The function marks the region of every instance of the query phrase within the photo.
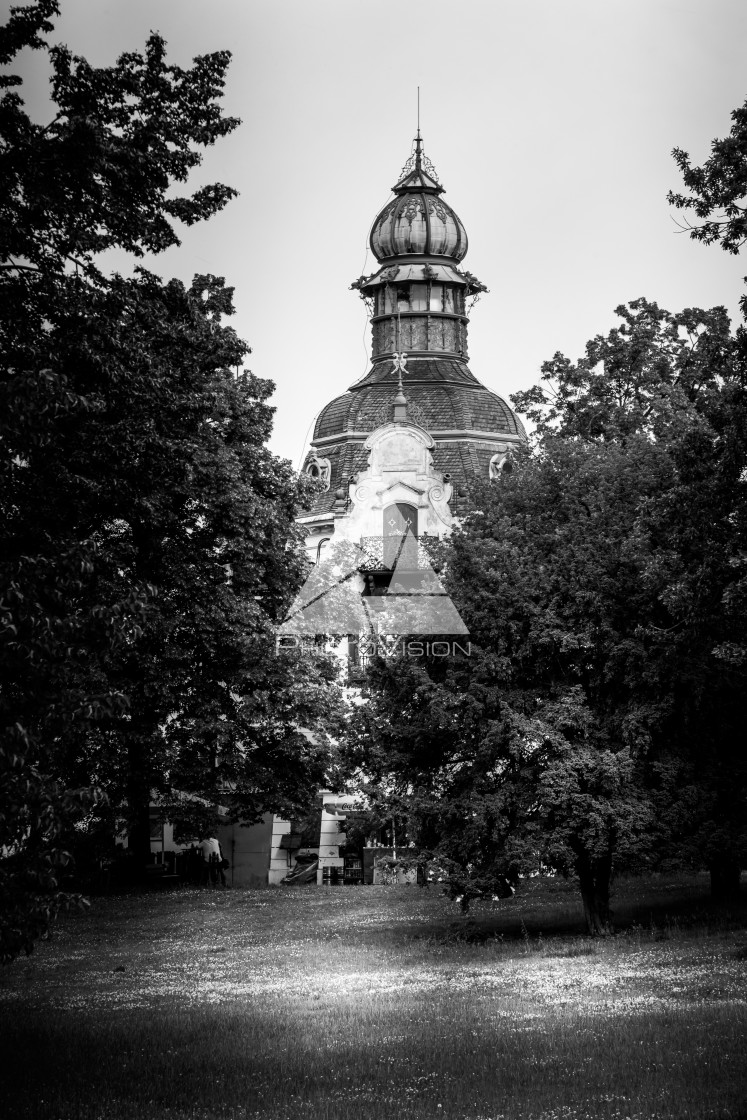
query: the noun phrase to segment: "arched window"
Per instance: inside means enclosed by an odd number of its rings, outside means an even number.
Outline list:
[[[397,564],[403,564],[407,567],[417,568],[418,510],[414,505],[399,502],[386,507],[383,512],[384,564],[391,569]]]

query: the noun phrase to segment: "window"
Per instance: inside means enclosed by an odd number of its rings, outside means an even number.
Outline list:
[[[411,286],[410,293],[410,306],[412,311],[427,311],[427,285],[423,283],[416,283]]]
[[[443,285],[435,283],[431,285],[430,298],[430,310],[440,312],[443,310]]]
[[[509,447],[504,451],[499,452],[491,458],[489,466],[489,476],[492,482],[500,479],[502,475],[510,473],[513,469],[513,462],[510,449]]]
[[[331,465],[329,459],[323,458],[313,455],[307,463],[305,470],[308,475],[315,481],[321,483],[324,492],[329,491],[331,474]]]
[[[397,503],[385,508],[383,515],[383,558],[386,568],[393,568],[396,563],[417,569],[418,509],[406,503]]]

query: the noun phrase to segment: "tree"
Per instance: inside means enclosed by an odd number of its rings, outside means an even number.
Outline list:
[[[370,704],[361,708],[350,749],[351,764],[368,772],[373,800],[388,804],[425,858],[435,858],[450,875],[451,893],[465,899],[495,890],[540,864],[577,876],[590,933],[609,929],[609,889],[614,870],[651,866],[662,851],[707,860],[716,868],[744,857],[744,832],[736,809],[747,785],[736,747],[739,698],[744,693],[742,572],[732,564],[743,546],[745,441],[743,364],[722,310],[669,314],[642,300],[619,310],[622,326],[588,344],[586,356],[575,364],[558,355],[543,367],[545,383],[515,399],[537,424],[537,444],[510,475],[474,494],[477,510],[446,547],[447,587],[471,633],[471,657],[380,664],[370,680]]]
[[[712,141],[710,157],[702,167],[693,166],[687,153],[676,147],[673,154],[689,194],[669,191],[668,200],[673,206],[695,215],[700,223],[686,225],[691,237],[706,244],[719,244],[726,251],[737,255],[747,238],[747,102],[730,113],[733,123],[728,137]],[[721,848],[738,848],[731,825],[736,813],[745,811],[743,783],[732,783],[732,773],[740,774],[742,764],[735,745],[734,759],[725,759],[721,777],[721,793],[716,801],[714,821],[707,831],[711,834],[711,844],[721,836]],[[744,403],[742,387],[728,386],[729,392],[724,394],[724,409],[720,417],[720,426],[725,434],[724,445],[732,455],[744,431]],[[724,592],[724,608],[733,618],[744,620],[745,582],[742,574],[744,550],[728,553],[733,575]],[[720,893],[738,890],[739,874],[738,859],[713,863],[714,886]],[[742,640],[718,645],[727,680],[742,669],[747,653]],[[743,543],[745,535],[743,498],[728,515],[730,524]],[[747,343],[743,327],[735,340],[743,370]],[[725,819],[718,814],[724,800],[731,807]],[[739,300],[743,317],[747,317],[747,295]],[[738,737],[740,733],[738,719],[734,728]],[[709,464],[707,455],[701,463]]]
[[[216,214],[237,191],[217,182],[180,197],[172,196],[172,185],[183,182],[202,159],[200,150],[238,127],[238,118],[224,117],[219,102],[231,53],[225,51],[198,57],[190,70],[166,64],[164,39],[152,33],[143,53],[123,54],[114,67],[96,69],[64,47],[50,46],[45,37],[54,29],[50,18],[59,12],[58,0],[38,0],[34,4],[14,9],[0,36],[0,63],[9,65],[23,46],[46,51],[52,68],[51,95],[58,112],[45,128],[30,121],[16,88],[22,84],[18,75],[3,75],[2,124],[2,255],[5,271],[58,275],[70,263],[87,276],[101,277],[94,263],[95,254],[116,247],[139,256],[180,244],[173,220],[190,225]]]
[[[291,525],[302,495],[287,465],[266,451],[272,413],[266,402],[273,386],[239,369],[248,348],[221,319],[231,312],[231,292],[219,278],[198,276],[190,289],[139,269],[131,279],[103,276],[96,254],[117,247],[137,256],[178,243],[175,221],[190,224],[216,213],[235,192],[218,183],[177,198],[174,189],[200,161],[200,150],[238,125],[219,108],[228,52],[202,56],[186,71],[167,64],[162,38],[152,34],[143,53],[124,54],[114,67],[98,69],[47,41],[58,4],[42,0],[14,11],[0,34],[0,61],[9,64],[24,45],[48,53],[56,114],[46,127],[33,123],[23,108],[16,75],[4,76],[0,110],[0,331],[5,367],[0,386],[2,513],[0,556],[3,691],[0,710],[0,955],[10,957],[31,946],[65,900],[60,881],[69,858],[62,839],[76,820],[127,797],[135,847],[145,858],[147,807],[154,789],[167,803],[175,788],[231,803],[237,817],[251,821],[268,808],[303,801],[324,770],[325,747],[298,727],[316,727],[327,695],[323,665],[301,689],[291,659],[274,660],[272,626],[302,574]]]
[[[725,897],[739,890],[739,874],[747,856],[744,822],[747,797],[747,773],[740,749],[742,697],[746,682],[744,547],[747,524],[744,477],[747,449],[745,362],[747,339],[741,327],[733,337],[723,308],[704,313],[692,308],[675,316],[638,300],[630,309],[620,308],[624,326],[587,346],[587,357],[574,368],[557,358],[545,367],[545,378],[558,386],[552,395],[536,389],[517,401],[529,409],[543,431],[552,426],[560,436],[625,445],[631,433],[641,433],[668,465],[670,480],[641,505],[637,523],[653,547],[646,569],[646,586],[665,612],[646,658],[646,674],[655,674],[662,702],[668,702],[672,712],[657,734],[656,787],[657,820],[667,825],[669,851],[710,869],[713,896]]]
[[[99,554],[109,563],[104,594],[113,603],[138,592],[145,600],[134,638],[98,658],[108,684],[128,700],[127,711],[103,718],[83,755],[77,738],[70,751],[55,750],[64,772],[83,782],[92,765],[108,759],[107,776],[98,776],[114,802],[127,798],[131,847],[142,865],[150,858],[149,807],[155,794],[176,813],[175,788],[232,808],[240,819],[254,821],[270,808],[294,806],[322,781],[325,752],[297,729],[316,725],[326,679],[310,669],[303,688],[295,685],[295,666],[274,656],[274,624],[304,572],[299,554],[291,548],[299,496],[289,466],[276,460],[264,446],[271,425],[270,384],[234,371],[246,348],[219,319],[232,311],[229,291],[212,277],[197,278],[190,291],[141,272],[135,281],[111,280],[103,297],[77,314],[70,334],[60,332],[54,343],[57,355],[70,354],[78,378],[96,385],[98,404],[55,435],[54,464],[46,456],[44,487],[49,486],[49,470],[74,477],[77,489],[65,515],[82,537],[95,528]]]

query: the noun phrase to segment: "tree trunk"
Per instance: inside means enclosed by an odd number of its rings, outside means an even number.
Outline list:
[[[132,869],[137,881],[142,883],[146,878],[146,867],[150,860],[151,851],[150,840],[150,820],[149,805],[135,805],[131,803],[129,808],[130,812],[128,839],[128,844],[132,857]]]
[[[146,868],[151,859],[150,818],[151,793],[153,785],[153,744],[157,735],[159,722],[157,709],[148,698],[148,670],[152,671],[158,659],[151,656],[150,643],[152,636],[146,635],[145,641],[141,641],[139,650],[142,666],[149,665],[145,673],[138,661],[128,664],[128,677],[139,684],[130,689],[131,711],[127,746],[128,752],[127,796],[128,804],[128,844],[132,857],[133,869],[136,879],[144,882],[147,876]],[[152,519],[146,515],[141,520],[133,519],[131,523],[132,536],[136,551],[135,569],[139,579],[146,583],[158,586],[159,580],[161,555],[159,547],[162,537]]]
[[[127,788],[128,810],[128,845],[132,858],[132,868],[136,879],[143,881],[146,876],[146,867],[151,857],[150,825],[151,777],[148,751],[143,728],[133,728],[128,744],[128,775]]]
[[[739,862],[732,857],[724,856],[712,861],[709,866],[710,874],[711,897],[714,901],[725,902],[732,901],[739,897],[740,891],[740,878],[741,870]]]
[[[577,857],[577,867],[587,929],[591,936],[605,936],[612,932],[610,915],[609,900],[612,866],[612,857],[610,852],[602,857],[592,858],[583,852]]]

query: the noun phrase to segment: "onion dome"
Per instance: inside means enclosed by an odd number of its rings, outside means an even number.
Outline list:
[[[393,188],[396,198],[387,204],[374,221],[370,237],[370,247],[380,263],[399,257],[445,258],[459,263],[466,255],[468,244],[465,228],[453,209],[440,197],[444,189],[439,182],[432,164],[422,151],[422,142],[418,134],[415,151],[405,165],[399,180]]]

